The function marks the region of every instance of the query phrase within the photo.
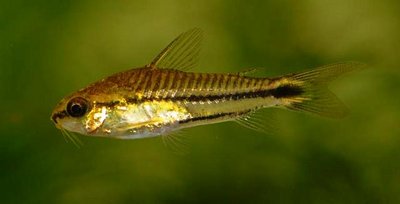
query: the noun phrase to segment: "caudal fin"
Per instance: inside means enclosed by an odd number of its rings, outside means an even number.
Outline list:
[[[344,74],[358,70],[364,67],[364,64],[353,62],[346,62],[344,63],[340,63],[328,65],[309,71],[284,76],[282,79],[287,81],[292,90],[296,90],[297,94],[291,95],[288,97],[284,97],[284,106],[289,109],[297,111],[303,111],[313,113],[321,116],[335,118],[339,118],[343,117],[348,113],[348,109],[346,107],[328,88],[328,83],[333,80]]]

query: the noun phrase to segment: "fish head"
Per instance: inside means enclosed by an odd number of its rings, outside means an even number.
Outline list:
[[[126,98],[134,98],[134,92],[131,91],[131,85],[128,79],[135,75],[137,68],[129,71],[115,74],[99,81],[93,83],[64,98],[57,104],[52,113],[51,118],[57,128],[65,132],[65,131],[77,133],[88,136],[108,136],[126,134],[130,133],[129,131],[132,124],[140,123],[141,121],[131,117],[129,127],[120,127],[126,124],[125,115],[132,115],[126,112],[135,112],[137,109],[136,103],[131,103],[129,107],[127,104]]]
[[[55,125],[58,129],[65,130],[82,134],[86,134],[87,132],[85,126],[87,122],[88,117],[87,117],[89,113],[93,107],[93,104],[89,97],[83,95],[77,94],[73,94],[63,99],[57,104],[52,113],[51,118]]]
[[[84,89],[66,97],[59,102],[54,109],[52,113],[51,118],[57,128],[64,131],[64,130],[77,133],[84,135],[96,135],[110,113],[111,111],[109,107],[102,100],[109,101],[108,97],[114,97],[103,93],[97,93],[95,94],[91,93],[90,89]]]

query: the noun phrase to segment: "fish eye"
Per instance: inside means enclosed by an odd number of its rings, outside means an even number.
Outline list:
[[[67,105],[67,109],[66,110],[69,115],[73,117],[79,117],[84,116],[88,109],[88,102],[86,99],[79,97],[77,97],[70,100]]]

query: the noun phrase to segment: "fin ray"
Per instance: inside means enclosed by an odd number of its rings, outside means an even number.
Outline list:
[[[361,69],[365,67],[365,64],[357,62],[343,62],[341,63],[330,64],[328,65],[322,66],[313,70],[308,71],[294,74],[292,74],[291,78],[294,79],[303,81],[307,81],[309,83],[316,83],[325,84],[333,80],[334,80],[344,74],[356,71]]]
[[[156,56],[153,60],[147,67],[154,68],[167,68],[176,69],[184,71],[192,68],[197,65],[200,52],[201,44],[203,36],[201,29],[197,28],[192,29],[187,31],[181,34],[170,43],[167,47],[163,49],[161,53]]]
[[[187,141],[187,138],[183,134],[181,130],[176,132],[175,132],[165,135],[161,135],[162,139],[163,142],[166,147],[176,154],[180,155],[184,155],[188,153],[189,151],[189,145]]]
[[[277,133],[278,132],[275,118],[273,114],[272,115],[270,110],[267,117],[263,114],[261,114],[265,111],[259,110],[256,111],[252,112],[236,119],[235,122],[242,126],[263,134],[269,135],[273,135]]]
[[[302,90],[300,95],[284,99],[288,102],[284,106],[291,110],[307,112],[330,118],[341,118],[347,115],[349,111],[347,107],[328,89],[328,83],[344,74],[358,70],[364,67],[364,64],[356,62],[343,62],[345,63],[340,63],[328,65],[313,70],[295,74],[291,74],[284,77],[290,79],[289,81],[300,88]]]
[[[259,68],[246,68],[248,69],[244,69],[238,72],[237,74],[240,76],[250,76],[255,73],[259,71],[261,69]]]

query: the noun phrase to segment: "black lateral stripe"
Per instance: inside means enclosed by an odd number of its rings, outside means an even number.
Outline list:
[[[256,98],[260,98],[273,97],[278,99],[283,98],[288,98],[298,96],[304,93],[304,91],[301,87],[293,85],[287,84],[288,85],[281,86],[274,89],[256,91],[252,92],[246,92],[230,94],[208,95],[198,95],[182,96],[178,96],[174,97],[170,96],[163,98],[163,100],[170,101],[186,101],[190,102],[207,101],[213,101],[225,99],[234,100],[249,99]],[[151,100],[155,98],[150,97],[141,99],[133,98],[128,98],[126,101],[129,103],[138,103]],[[121,103],[118,101],[107,102],[97,103],[97,104],[106,106],[111,107]]]
[[[208,120],[216,119],[229,116],[231,117],[235,117],[239,116],[244,115],[251,112],[251,110],[248,111],[239,112],[235,112],[219,113],[213,115],[201,116],[188,119],[180,121],[179,120],[179,124],[184,124],[186,123],[199,121]]]
[[[207,100],[211,101],[224,99],[239,100],[243,99],[260,98],[273,97],[278,99],[281,98],[287,98],[301,95],[304,91],[301,87],[297,86],[289,85],[286,85],[273,89],[256,91],[252,92],[246,92],[230,94],[210,95],[196,95],[184,96],[165,98],[165,100],[180,101],[203,101]]]
[[[283,86],[278,87],[275,89],[270,90],[271,95],[275,97],[276,98],[286,98],[301,95],[304,91],[301,87],[288,84]]]

